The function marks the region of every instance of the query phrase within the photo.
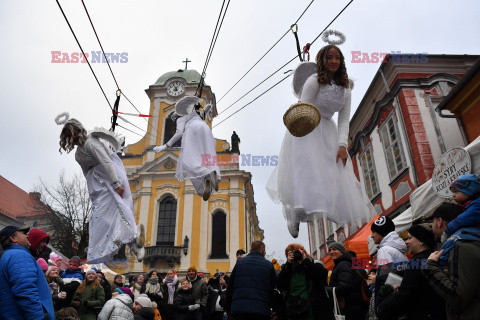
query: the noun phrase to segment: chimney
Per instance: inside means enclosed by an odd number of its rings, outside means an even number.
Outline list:
[[[39,192],[29,192],[29,193],[36,201],[40,201],[41,197],[41,193]]]

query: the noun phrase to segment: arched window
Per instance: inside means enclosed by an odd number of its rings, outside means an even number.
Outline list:
[[[175,123],[176,122],[171,119],[170,115],[165,118],[165,131],[163,137],[163,144],[167,143],[172,137],[175,133],[176,128]],[[181,139],[180,139],[172,146],[169,147],[180,147],[181,145]]]
[[[226,251],[226,246],[227,242],[226,235],[226,214],[221,211],[216,211],[212,216],[212,248],[210,257],[211,259],[228,258]]]
[[[159,211],[158,224],[156,245],[167,245],[172,246],[174,245],[175,231],[176,220],[177,202],[172,196],[168,196],[160,202]]]

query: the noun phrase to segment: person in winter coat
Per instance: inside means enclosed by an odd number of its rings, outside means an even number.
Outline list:
[[[117,288],[125,287],[129,287],[125,285],[123,281],[123,276],[120,274],[116,274],[114,278],[114,282],[111,285],[111,290],[112,294]]]
[[[375,243],[378,247],[376,263],[377,271],[374,300],[376,309],[383,299],[383,295],[381,294],[382,288],[390,272],[401,273],[397,271],[396,266],[407,262],[408,260],[405,254],[407,248],[405,243],[398,235],[395,231],[395,226],[392,220],[386,216],[381,216],[371,225],[372,237]]]
[[[174,303],[174,297],[178,287],[178,277],[175,273],[175,270],[171,269],[167,271],[166,276],[163,281],[162,286],[162,293],[163,297],[160,302],[159,307],[163,320],[175,320],[175,310],[173,305]]]
[[[7,226],[0,231],[0,243],[4,250],[5,250],[0,260],[0,319],[4,320],[17,319],[21,320],[40,319],[55,320],[55,315],[50,290],[45,277],[40,267],[28,249],[30,246],[27,236],[29,229],[22,229],[15,226]]]
[[[107,301],[111,299],[112,297],[112,293],[111,286],[109,282],[105,277],[105,276],[101,270],[97,270],[96,273],[98,280],[99,278],[100,283],[104,289],[105,297],[105,301]]]
[[[96,320],[134,320],[133,310],[132,312],[133,303],[132,299],[133,295],[131,292],[131,290],[125,287],[120,287],[115,290],[112,294],[112,299],[106,302]]]
[[[195,297],[196,303],[200,304],[202,311],[206,307],[208,296],[207,284],[205,280],[198,275],[195,266],[192,266],[188,269],[186,279],[191,282],[192,289],[192,293]]]
[[[356,257],[355,253],[351,251],[346,251],[344,245],[338,242],[331,242],[328,247],[330,256],[334,262],[334,266],[327,289],[329,293],[333,296],[333,290],[335,287],[335,294],[341,305],[344,300],[344,306],[341,306],[345,315],[346,320],[360,319],[362,320],[366,317],[368,310],[368,304],[362,300],[362,287],[363,275],[356,269],[352,269],[352,258]]]
[[[153,309],[151,300],[146,296],[146,295],[142,294],[136,298],[133,309],[134,309],[134,320],[154,320],[155,318],[155,314],[154,309]]]
[[[63,287],[63,282],[59,275],[59,270],[57,266],[49,266],[45,274],[48,283],[52,294],[52,298],[54,305],[54,310],[57,311],[64,307],[66,307],[65,302],[66,296],[67,296],[66,292],[61,290],[61,287]]]
[[[142,288],[145,283],[145,275],[143,274],[139,274],[134,280],[130,288],[135,297],[135,300],[142,292]]]
[[[94,270],[90,270],[86,272],[85,280],[82,283],[78,288],[74,295],[72,302],[72,306],[77,309],[81,320],[95,320],[95,308],[104,306],[105,301],[105,297],[104,290],[99,281]]]
[[[406,242],[409,252],[414,255],[405,266],[404,276],[400,286],[394,293],[384,298],[377,309],[377,315],[380,320],[387,319],[394,319],[399,316],[405,314],[409,320],[421,320],[425,319],[438,320],[446,320],[446,313],[445,302],[436,294],[422,274],[422,268],[425,269],[427,265],[427,258],[432,253],[436,243],[434,237],[433,232],[420,225],[413,225],[408,230],[408,238]]]
[[[289,244],[285,250],[287,261],[283,266],[278,276],[278,288],[285,293],[286,301],[287,318],[290,320],[306,320],[333,319],[333,310],[328,298],[326,288],[325,289],[328,272],[321,264],[314,263],[313,259],[308,255],[304,247],[299,244]]]
[[[29,241],[31,245],[30,249],[29,249],[32,255],[35,259],[43,258],[46,262],[49,260],[51,249],[47,247],[48,243],[49,243],[50,237],[47,233],[40,229],[36,228],[32,228],[28,235]]]
[[[158,276],[158,272],[156,270],[152,270],[149,274],[148,276],[148,280],[144,284],[141,289],[141,293],[145,293],[149,297],[151,301],[156,301],[154,302],[159,303],[162,298],[161,285],[161,280]]]
[[[181,283],[181,285],[175,296],[174,301],[174,306],[176,313],[176,320],[194,320],[201,319],[202,315],[200,309],[200,304],[196,303],[196,299],[192,291],[192,284],[185,278]]]
[[[226,301],[227,283],[229,278],[225,276],[225,274],[220,272],[213,275],[213,276],[209,281],[207,285],[208,289],[208,294],[207,305],[205,314],[208,319],[213,320],[221,320],[224,314],[226,305]]]

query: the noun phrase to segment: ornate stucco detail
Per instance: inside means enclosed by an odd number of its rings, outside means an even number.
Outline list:
[[[229,143],[225,141],[223,145],[224,150],[229,150],[230,148],[230,144]]]
[[[209,202],[209,212],[212,212],[216,210],[217,209],[223,209],[227,214],[229,211],[229,206],[228,199],[224,198],[216,197],[218,198],[211,198]]]
[[[156,192],[157,190],[156,197],[157,199],[166,193],[170,193],[176,196],[175,197],[177,200],[179,196],[178,194],[180,186],[179,185],[165,184],[166,185],[158,186],[156,188]]]

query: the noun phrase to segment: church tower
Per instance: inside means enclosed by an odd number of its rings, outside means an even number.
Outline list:
[[[150,116],[146,135],[138,142],[125,147],[123,161],[129,180],[134,202],[134,212],[137,224],[142,222],[146,229],[145,259],[142,263],[132,259],[125,273],[147,272],[154,269],[163,274],[170,268],[174,268],[181,274],[185,274],[188,268],[192,265],[207,276],[214,274],[217,270],[230,273],[236,262],[236,251],[241,248],[248,252],[253,241],[263,239],[263,231],[259,226],[250,173],[239,169],[238,158],[238,138],[235,133],[234,148],[226,140],[216,139],[216,151],[220,162],[221,178],[218,192],[214,192],[206,202],[196,194],[190,179],[180,182],[175,178],[176,162],[180,153],[181,140],[167,150],[158,154],[153,151],[153,146],[165,144],[174,134],[174,123],[170,117],[174,110],[174,103],[186,95],[194,96],[202,76],[197,71],[184,69],[165,73],[145,91],[150,99]],[[206,120],[211,129],[212,120],[217,114],[215,95],[210,86],[205,84],[202,91],[203,105],[212,104],[214,109]]]

